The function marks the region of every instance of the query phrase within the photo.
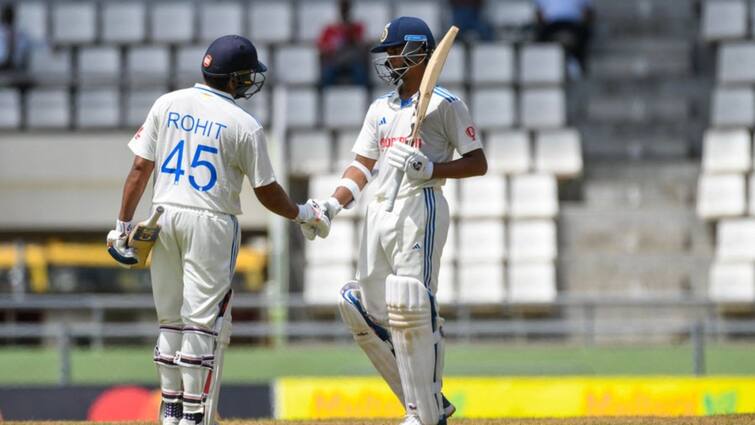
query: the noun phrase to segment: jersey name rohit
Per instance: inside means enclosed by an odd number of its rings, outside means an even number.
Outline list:
[[[174,127],[179,130],[194,134],[200,134],[205,137],[213,138],[219,141],[222,131],[228,127],[226,124],[209,120],[204,120],[199,117],[195,117],[190,114],[182,114],[173,111],[169,111],[166,126],[169,128]]]

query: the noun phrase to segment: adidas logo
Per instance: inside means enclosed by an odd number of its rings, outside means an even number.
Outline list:
[[[378,122],[379,127],[381,125],[387,124],[387,120],[386,117],[382,117]]]
[[[421,246],[418,242],[416,243],[412,246],[412,250],[420,250],[421,248]]]

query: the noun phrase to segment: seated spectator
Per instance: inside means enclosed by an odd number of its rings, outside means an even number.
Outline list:
[[[537,40],[543,42],[557,42],[563,45],[567,55],[567,70],[571,79],[578,79],[582,74],[587,72],[587,49],[592,30],[593,14],[591,0],[536,0],[538,25]]]
[[[368,85],[368,63],[369,59],[368,51],[364,42],[364,26],[361,22],[351,21],[351,3],[347,0],[340,0],[339,6],[341,18],[339,22],[328,25],[321,34],[318,40],[318,47],[320,52],[321,66],[321,86],[326,86],[338,84],[355,85]]]
[[[6,72],[11,71],[24,72],[28,63],[29,53],[31,44],[28,35],[23,31],[17,28],[15,20],[15,11],[12,4],[5,4],[0,11],[0,71]]]
[[[491,26],[483,17],[483,12],[484,0],[450,0],[453,24],[460,29],[460,37],[467,41],[477,40],[484,41],[492,41],[494,33]]]

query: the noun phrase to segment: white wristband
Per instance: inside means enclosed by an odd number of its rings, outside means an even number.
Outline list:
[[[342,178],[338,183],[337,187],[344,187],[350,191],[352,195],[352,201],[343,206],[345,209],[349,209],[355,205],[359,198],[361,191],[357,183],[349,178]]]
[[[132,221],[122,221],[118,219],[116,221],[116,225],[115,230],[122,234],[127,234],[131,231],[132,227]]]
[[[360,162],[356,160],[355,160],[350,163],[350,167],[353,167],[360,171],[365,176],[366,180],[368,183],[371,181],[372,175],[371,171],[363,164]]]

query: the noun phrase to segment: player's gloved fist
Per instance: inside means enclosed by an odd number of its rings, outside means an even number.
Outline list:
[[[412,180],[427,180],[432,177],[433,169],[433,163],[427,156],[417,149],[407,144],[401,143],[394,143],[387,151],[386,159],[388,164],[405,172],[406,177]]]
[[[304,204],[298,205],[299,211],[295,221],[300,224],[304,236],[309,240],[314,240],[317,235],[323,238],[328,236],[330,229],[330,219],[323,208],[317,201],[310,199]]]
[[[106,238],[108,249],[113,257],[121,267],[129,268],[138,262],[133,249],[127,246],[128,238],[133,226],[131,222],[124,222],[117,219],[115,229],[110,231]]]

